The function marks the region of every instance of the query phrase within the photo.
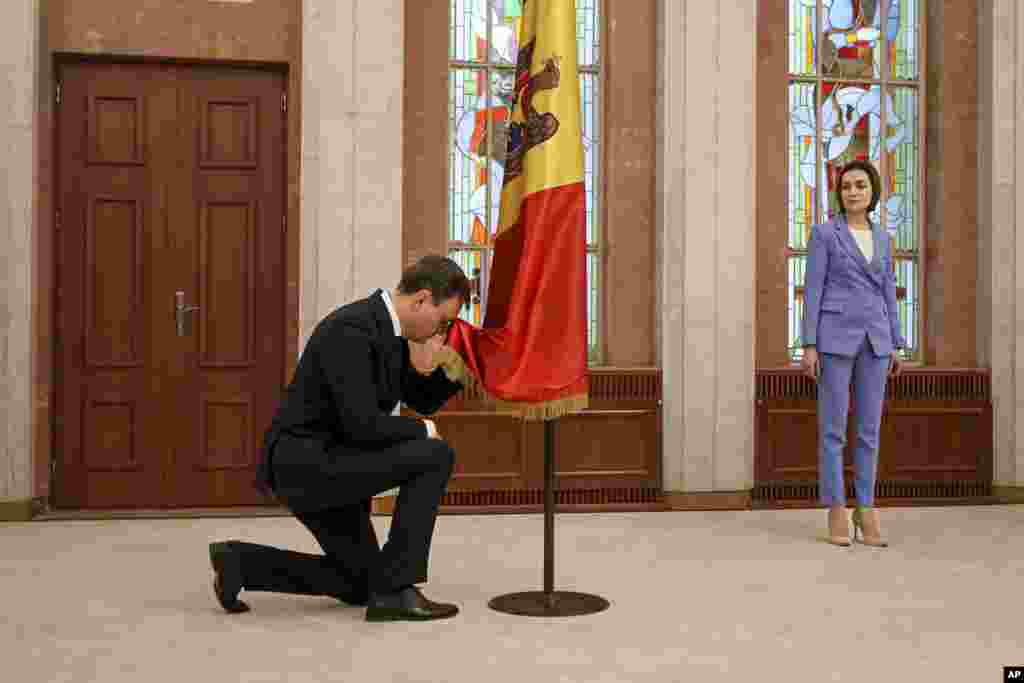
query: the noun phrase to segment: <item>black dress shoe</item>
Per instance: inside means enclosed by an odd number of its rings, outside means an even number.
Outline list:
[[[214,587],[215,594],[220,604],[225,611],[231,613],[242,613],[250,610],[248,605],[236,597],[243,587],[243,582],[240,564],[240,559],[233,549],[234,541],[227,541],[209,544],[209,552],[211,563],[215,572]]]
[[[453,617],[459,612],[458,608],[455,604],[436,603],[425,598],[415,586],[410,586],[395,592],[383,594],[372,594],[369,599],[366,616],[366,620],[373,622],[396,621],[425,621]]]

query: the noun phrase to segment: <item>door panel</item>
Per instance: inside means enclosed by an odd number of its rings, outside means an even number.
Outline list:
[[[85,220],[85,249],[86,269],[83,274],[85,303],[85,349],[86,363],[90,369],[135,368],[144,365],[141,341],[144,337],[142,297],[143,283],[144,199],[139,197],[94,195],[87,198]]]
[[[188,123],[182,148],[185,167],[190,169],[188,182],[177,183],[174,218],[180,250],[179,259],[194,276],[187,296],[198,304],[191,336],[182,339],[183,409],[198,413],[195,430],[181,432],[172,473],[177,498],[190,505],[259,503],[263,499],[252,484],[262,436],[276,411],[284,368],[284,260],[283,203],[285,126],[281,106],[284,77],[239,70],[195,70],[183,75],[183,120]]]
[[[199,204],[198,265],[200,310],[198,314],[199,332],[199,367],[203,369],[218,368],[252,368],[254,360],[254,309],[255,261],[257,230],[255,223],[260,209],[255,201],[211,202],[201,200]]]
[[[152,279],[150,239],[161,219],[152,199],[153,177],[159,173],[152,162],[152,152],[161,145],[160,129],[146,126],[146,118],[153,110],[173,103],[173,98],[158,91],[134,68],[110,67],[102,71],[70,65],[63,73],[63,100],[58,125],[60,157],[61,218],[57,235],[58,283],[56,310],[59,337],[57,349],[59,377],[57,440],[61,461],[56,490],[58,503],[74,507],[107,506],[142,506],[159,496],[166,452],[158,434],[158,402],[151,399],[151,372],[156,362],[146,314],[151,307]]]
[[[284,252],[283,213],[284,116],[280,104],[285,80],[278,74],[234,69],[132,64],[69,64],[61,68],[63,97],[58,116],[60,212],[58,235],[58,469],[55,501],[61,507],[154,507],[235,505],[266,502],[252,485],[261,439],[278,401],[284,361]],[[180,295],[182,304],[198,310],[176,315]]]

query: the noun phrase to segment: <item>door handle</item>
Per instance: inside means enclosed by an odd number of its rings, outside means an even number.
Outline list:
[[[189,327],[188,323],[190,319],[188,315],[201,309],[198,306],[186,305],[185,300],[185,291],[175,291],[175,319],[177,334],[180,338],[189,335]]]

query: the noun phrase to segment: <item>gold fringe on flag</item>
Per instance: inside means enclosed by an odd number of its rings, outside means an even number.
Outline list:
[[[479,390],[488,404],[493,404],[498,411],[518,413],[526,421],[543,421],[556,419],[583,411],[589,406],[589,397],[586,393],[547,401],[526,403],[502,400],[488,394],[480,381],[469,369],[460,355],[448,346],[443,346],[437,355],[436,360],[449,380]]]

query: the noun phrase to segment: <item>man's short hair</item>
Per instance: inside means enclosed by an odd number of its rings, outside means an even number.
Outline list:
[[[422,257],[404,270],[398,286],[399,294],[412,294],[424,289],[431,291],[433,305],[438,306],[455,296],[461,297],[462,306],[470,302],[471,286],[469,280],[459,265],[449,258],[434,253]]]

